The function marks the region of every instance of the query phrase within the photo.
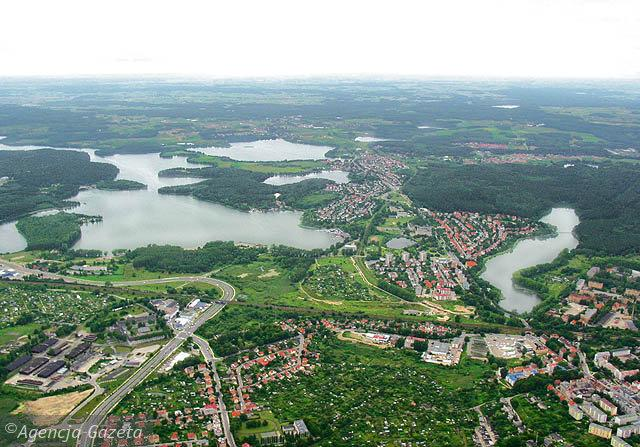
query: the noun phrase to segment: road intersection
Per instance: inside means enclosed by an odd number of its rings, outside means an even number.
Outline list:
[[[176,332],[174,337],[170,340],[121,385],[97,405],[81,426],[77,443],[77,447],[93,447],[95,440],[95,436],[101,424],[116,405],[138,386],[172,355],[190,336],[200,348],[207,361],[213,368],[218,396],[218,402],[224,429],[225,437],[229,447],[236,447],[231,431],[227,410],[222,398],[221,385],[215,365],[216,359],[210,346],[205,340],[194,335],[198,328],[215,316],[230,302],[235,299],[236,291],[231,285],[223,281],[203,275],[204,276],[186,276],[115,282],[111,285],[118,287],[136,286],[169,283],[179,281],[183,282],[204,283],[219,287],[223,293],[221,298],[208,306],[192,321]],[[104,286],[102,282],[80,279],[48,272],[31,269],[19,264],[0,258],[0,266],[11,268],[23,276],[37,276],[44,279],[59,280],[69,283]],[[93,396],[98,399],[99,392]]]

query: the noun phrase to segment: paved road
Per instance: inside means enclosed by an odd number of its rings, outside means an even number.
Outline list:
[[[0,267],[11,268],[17,272],[24,276],[28,276],[32,275],[40,278],[54,280],[60,280],[72,284],[79,284],[99,286],[104,286],[107,284],[103,281],[89,280],[66,275],[63,275],[29,268],[17,263],[0,258]],[[180,276],[148,279],[144,280],[137,280],[114,282],[110,283],[116,287],[136,286],[145,285],[179,282],[199,282],[208,283],[213,285],[220,286],[222,282],[203,275],[201,276]]]
[[[580,366],[586,378],[592,378],[592,374],[590,370],[586,356],[586,355],[581,351],[579,343],[578,346],[578,353],[580,364]]]
[[[113,408],[137,386],[147,378],[160,365],[167,360],[186,339],[192,336],[197,329],[209,319],[213,317],[225,307],[226,303],[234,299],[235,295],[235,290],[230,284],[213,278],[195,276],[191,277],[180,277],[180,281],[206,283],[220,287],[224,291],[220,303],[213,303],[207,308],[191,323],[183,328],[150,359],[146,362],[124,383],[100,403],[82,424],[81,433],[77,443],[78,447],[91,447],[95,441],[91,436],[91,430],[95,431]],[[152,284],[175,281],[175,277],[159,279],[124,282],[113,284],[121,286]]]
[[[93,386],[94,390],[93,393],[80,404],[73,409],[64,419],[61,424],[70,426],[75,425],[71,423],[75,415],[90,402],[94,399],[103,394],[105,390],[99,385],[96,378],[92,377],[89,380],[89,384]]]
[[[216,363],[219,359],[216,358],[208,342],[205,340],[197,336],[193,336],[194,342],[198,345],[206,360],[213,370],[214,378],[218,400],[218,408],[226,440],[229,447],[237,447],[230,427],[229,415],[223,399],[222,387],[219,375],[217,371]]]
[[[104,285],[104,282],[85,280],[75,278],[58,274],[29,268],[17,263],[0,258],[0,267],[11,268],[22,275],[25,276],[33,275],[43,279],[62,280],[66,282],[94,285]]]

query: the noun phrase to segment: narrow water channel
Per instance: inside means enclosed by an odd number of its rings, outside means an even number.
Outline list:
[[[500,302],[500,306],[506,310],[522,313],[532,310],[541,300],[534,293],[516,286],[513,281],[513,274],[519,270],[552,261],[565,249],[573,249],[578,245],[578,241],[572,232],[579,223],[579,218],[572,208],[554,208],[540,220],[557,228],[557,234],[549,237],[535,237],[518,241],[510,251],[503,253],[488,260],[481,277],[502,291],[503,298]]]

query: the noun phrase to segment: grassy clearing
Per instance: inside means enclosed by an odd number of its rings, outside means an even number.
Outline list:
[[[18,339],[22,337],[28,336],[34,333],[41,325],[33,323],[34,324],[29,324],[0,329],[0,346],[10,342]]]
[[[156,279],[160,278],[182,276],[177,274],[153,272],[140,268],[136,268],[130,263],[123,263],[117,265],[112,274],[98,275],[74,275],[75,278],[83,279],[102,282],[108,282],[115,283],[113,282],[133,281],[149,279]]]
[[[212,285],[207,283],[191,282],[181,281],[174,281],[160,284],[152,284],[132,286],[126,286],[132,289],[153,292],[162,293],[166,293],[169,288],[173,288],[179,291],[188,286],[196,289],[200,291],[205,291],[213,289],[218,289],[217,286]]]
[[[262,433],[267,432],[280,430],[281,424],[275,417],[271,411],[260,411],[253,415],[257,417],[249,419],[252,421],[257,422],[261,425],[257,427],[247,427],[247,422],[243,422],[237,432],[239,438],[243,438]]]

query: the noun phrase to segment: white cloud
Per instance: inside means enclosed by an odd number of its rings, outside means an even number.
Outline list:
[[[396,1],[326,0],[321,1],[281,0],[176,1],[116,0],[94,2],[83,0],[4,0],[0,8],[0,75],[152,74],[156,73],[223,77],[240,76],[293,76],[347,74],[381,74],[394,75],[520,77],[640,77],[640,2],[633,0],[474,0]]]

